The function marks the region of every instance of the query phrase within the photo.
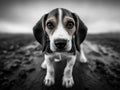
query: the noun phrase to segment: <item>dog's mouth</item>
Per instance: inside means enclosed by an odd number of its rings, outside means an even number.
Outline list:
[[[64,52],[68,52],[72,49],[71,48],[66,46],[67,47],[61,48],[57,48],[56,47],[55,52],[61,52],[59,53]]]
[[[62,49],[58,49],[57,47],[56,52],[65,52],[68,51],[64,48]]]
[[[70,43],[67,42],[65,45],[63,42],[58,42],[60,43],[54,43],[50,44],[50,47],[51,51],[56,52],[61,52],[59,53],[64,52],[69,52],[71,50],[71,46]]]

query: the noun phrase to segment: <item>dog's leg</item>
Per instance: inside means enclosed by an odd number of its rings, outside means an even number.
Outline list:
[[[80,54],[80,62],[85,63],[87,62],[87,59],[84,53],[83,48],[84,47],[81,47]]]
[[[76,59],[76,55],[72,55],[72,57],[71,55],[67,61],[66,68],[65,66],[63,79],[62,85],[68,88],[73,86],[74,82],[72,74],[73,67],[75,63]]]
[[[54,84],[55,83],[54,76],[54,68],[53,63],[54,59],[50,56],[52,55],[45,55],[45,62],[47,66],[47,70],[46,75],[44,81],[45,85],[50,86]]]

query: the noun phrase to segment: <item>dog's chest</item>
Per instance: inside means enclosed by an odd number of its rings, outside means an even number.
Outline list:
[[[64,60],[69,59],[71,55],[70,54],[62,53],[57,53],[53,55],[53,58],[55,62],[58,62]]]

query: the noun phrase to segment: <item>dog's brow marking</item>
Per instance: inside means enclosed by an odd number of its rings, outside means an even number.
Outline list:
[[[62,20],[62,11],[59,7],[59,22],[63,21]]]

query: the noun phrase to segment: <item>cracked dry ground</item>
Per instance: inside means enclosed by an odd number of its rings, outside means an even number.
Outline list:
[[[8,35],[4,34],[0,36],[1,45],[0,43],[0,90],[50,90],[68,90],[64,87],[62,87],[62,77],[64,66],[65,68],[66,61],[64,60],[60,62],[56,62],[54,66],[55,66],[55,85],[54,85],[50,87],[46,87],[43,82],[45,76],[46,70],[42,69],[40,66],[44,59],[43,54],[41,51],[41,46],[35,41],[33,36],[31,35]],[[114,48],[110,46],[107,46],[102,44],[98,44],[99,41],[95,39],[95,40],[90,38],[86,41],[83,43],[84,51],[88,60],[88,63],[84,64],[79,62],[77,58],[73,71],[73,76],[75,83],[73,87],[68,89],[73,90],[120,90],[120,55],[118,51],[114,50]],[[95,37],[91,36],[89,36],[93,38]]]

